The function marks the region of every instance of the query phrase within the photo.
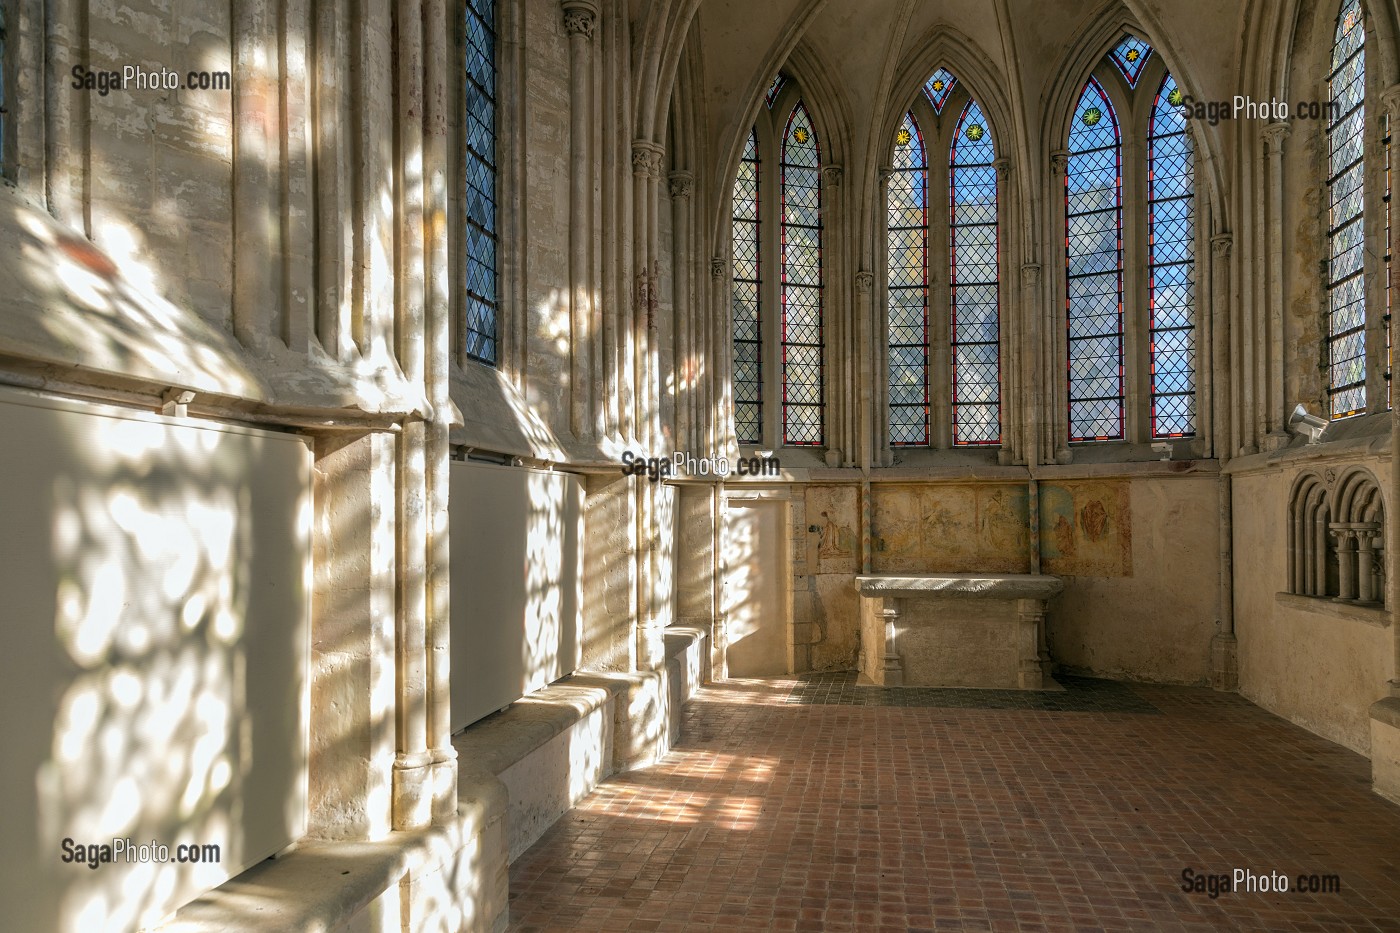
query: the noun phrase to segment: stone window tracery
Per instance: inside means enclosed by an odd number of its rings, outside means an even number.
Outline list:
[[[1327,131],[1326,183],[1328,195],[1327,245],[1327,368],[1331,417],[1340,418],[1364,412],[1367,408],[1365,264],[1365,78],[1364,19],[1359,0],[1346,0],[1339,11],[1331,53],[1328,91],[1331,108]]]

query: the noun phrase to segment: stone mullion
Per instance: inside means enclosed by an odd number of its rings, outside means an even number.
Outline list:
[[[850,399],[846,393],[852,387],[841,378],[846,362],[843,352],[847,347],[843,329],[847,319],[842,312],[849,310],[849,303],[843,299],[847,288],[842,250],[833,248],[833,244],[846,241],[840,228],[844,215],[841,196],[842,166],[828,165],[821,168],[822,278],[821,321],[823,343],[822,380],[822,441],[827,453],[826,462],[829,467],[840,466],[844,446],[848,450],[846,410]]]
[[[872,274],[868,308],[859,311],[867,358],[870,362],[871,379],[868,386],[862,386],[862,413],[869,422],[869,430],[864,433],[871,448],[868,455],[864,455],[861,463],[862,469],[893,464],[889,422],[889,277],[888,188],[894,169],[885,165],[878,172],[876,236],[877,274]]]
[[[1063,246],[1053,264],[1056,271],[1051,281],[1058,284],[1060,288],[1051,288],[1048,300],[1049,313],[1040,313],[1040,320],[1050,325],[1050,331],[1043,342],[1041,403],[1036,407],[1045,419],[1045,427],[1042,432],[1040,462],[1065,464],[1072,461],[1072,451],[1068,444],[1067,315],[1065,302],[1067,273]],[[1047,213],[1058,219],[1050,220],[1059,236],[1052,236],[1050,242],[1063,244],[1066,238],[1064,195],[1069,154],[1067,150],[1058,150],[1052,154],[1051,193],[1049,203],[1060,207]]]
[[[999,407],[1001,446],[997,460],[1004,466],[1020,460],[1020,434],[1025,412],[1020,401],[1021,374],[1015,362],[1019,357],[1015,349],[1023,344],[1020,338],[1021,327],[1019,315],[1015,313],[1016,305],[1008,301],[1007,276],[1005,272],[1013,267],[1009,260],[1011,219],[1012,213],[1008,199],[1011,164],[1009,158],[1001,157],[994,161],[997,178],[997,279],[999,354],[998,367],[999,381]]]

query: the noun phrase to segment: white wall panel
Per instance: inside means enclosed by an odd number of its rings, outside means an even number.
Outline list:
[[[287,435],[50,399],[0,389],[0,766],[0,795],[6,811],[0,854],[0,926],[13,931],[127,931],[146,924],[295,840],[305,827],[311,454],[303,440]],[[63,863],[65,837],[82,846],[111,844],[114,838],[166,845],[173,860],[177,844],[217,844],[220,861],[211,864]]]
[[[452,729],[456,731],[578,668],[581,639],[580,590],[580,537],[583,490],[577,475],[468,462],[453,462],[450,495],[452,601]]]

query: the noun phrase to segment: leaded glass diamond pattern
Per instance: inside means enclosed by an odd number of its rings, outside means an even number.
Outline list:
[[[733,192],[732,255],[733,384],[736,438],[742,444],[758,444],[762,442],[762,344],[760,320],[761,262],[760,256],[759,185],[759,162],[755,129],[751,129],[735,179]]]
[[[494,366],[497,360],[497,265],[496,90],[494,16],[494,0],[470,0],[465,4],[464,109],[464,193],[466,266],[465,320],[463,328],[464,352],[468,357]]]
[[[1338,18],[1331,57],[1332,71],[1329,77],[1329,99],[1337,116],[1328,124],[1329,254],[1327,283],[1328,305],[1328,367],[1331,416],[1336,419],[1366,410],[1365,304],[1364,299],[1364,167],[1363,163],[1364,119],[1364,22],[1359,0],[1350,0],[1342,5]]]
[[[1123,75],[1130,87],[1135,87],[1142,74],[1146,63],[1152,54],[1152,48],[1140,38],[1127,34],[1118,45],[1109,54],[1110,59]]]
[[[4,115],[6,107],[5,102],[5,77],[6,29],[4,5],[0,3],[0,167],[4,162],[4,126],[5,122]]]
[[[1072,118],[1068,142],[1069,154],[1066,169],[1066,228],[1069,432],[1071,441],[1121,439],[1124,435],[1124,395],[1122,327],[1121,156],[1117,116],[1098,82],[1091,78],[1084,88]]]
[[[1166,75],[1155,99],[1149,138],[1149,278],[1152,430],[1154,437],[1182,437],[1195,435],[1195,295],[1194,156],[1183,116],[1170,99],[1178,87],[1170,74]]]
[[[890,445],[894,446],[927,446],[930,442],[928,384],[927,235],[927,165],[923,136],[912,113],[907,113],[897,133],[892,161],[892,173],[887,183],[888,338],[889,352],[888,380]]]
[[[957,82],[956,78],[944,68],[938,68],[925,83],[925,91],[936,113],[940,114]]]
[[[950,156],[950,252],[953,445],[992,445],[1000,443],[999,376],[999,239],[997,219],[998,193],[994,142],[985,116],[975,100],[968,101],[956,126]]]
[[[782,142],[781,169],[781,237],[782,311],[781,334],[783,405],[783,444],[797,446],[820,446],[823,441],[823,367],[820,158],[818,140],[805,104],[798,102],[789,117]]]

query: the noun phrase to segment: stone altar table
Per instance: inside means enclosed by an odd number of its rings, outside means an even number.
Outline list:
[[[1044,629],[1046,602],[1063,590],[1063,581],[1057,576],[1033,574],[918,574],[910,575],[856,575],[861,598],[861,681],[882,685],[1047,689],[1053,687]]]

